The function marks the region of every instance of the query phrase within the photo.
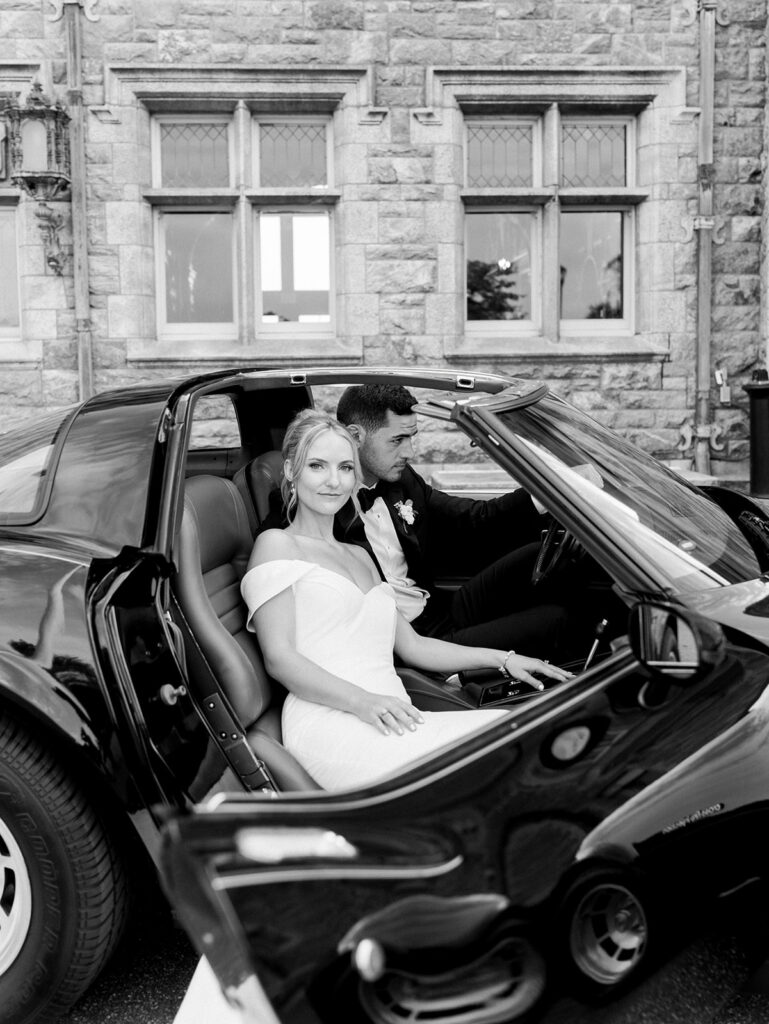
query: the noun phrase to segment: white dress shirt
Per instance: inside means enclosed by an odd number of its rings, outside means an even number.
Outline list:
[[[407,563],[396,531],[386,504],[381,497],[376,497],[369,511],[363,512],[362,516],[366,537],[377,559],[387,581],[394,589],[398,609],[407,621],[412,622],[424,609],[429,595],[427,591],[417,586],[408,575]]]

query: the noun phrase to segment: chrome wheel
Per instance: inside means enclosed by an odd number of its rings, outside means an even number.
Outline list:
[[[12,833],[4,821],[0,817],[0,975],[4,974],[16,960],[28,935],[32,916],[32,890],[29,876],[22,852]]]
[[[571,922],[569,938],[571,956],[574,964],[584,976],[603,986],[613,986],[624,980],[645,956],[648,937],[648,922],[642,903],[630,888],[619,882],[596,882],[585,893],[576,905]]]

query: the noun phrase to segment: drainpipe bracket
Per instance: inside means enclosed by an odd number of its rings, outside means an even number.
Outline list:
[[[704,427],[705,435],[709,437],[710,447],[715,451],[723,451],[726,445],[725,441],[719,443],[719,439],[723,436],[724,433],[722,428],[719,424],[715,422]]]
[[[686,420],[681,425],[679,429],[681,435],[676,446],[682,453],[692,448],[694,437],[694,432],[693,425],[691,420]]]
[[[692,241],[695,231],[710,231],[712,242],[718,245],[723,244],[725,240],[725,224],[718,221],[715,216],[694,215],[696,216],[682,218],[681,222],[683,229],[683,237],[681,240],[684,244]]]
[[[64,7],[72,5],[81,7],[87,20],[94,22],[99,21],[99,16],[94,14],[94,9],[99,0],[47,0],[54,9],[53,13],[48,15],[47,20],[51,22],[56,22],[62,18]]]
[[[730,24],[729,17],[727,13],[723,10],[718,11],[718,0],[683,0],[683,5],[686,12],[685,16],[680,23],[682,27],[688,27],[695,23],[697,15],[705,11],[716,11],[716,21],[720,26],[725,27]]]

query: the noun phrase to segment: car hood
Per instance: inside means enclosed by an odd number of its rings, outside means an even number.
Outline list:
[[[722,626],[739,631],[769,646],[769,577],[762,576],[752,580],[718,588],[683,595],[684,602],[692,609],[713,619]]]

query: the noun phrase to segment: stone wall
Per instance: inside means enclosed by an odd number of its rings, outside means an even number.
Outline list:
[[[697,129],[699,32],[695,0],[638,0],[634,3],[577,0],[128,0],[87,0],[82,13],[89,253],[95,388],[216,365],[218,356],[177,341],[164,358],[156,353],[151,209],[143,195],[150,180],[146,106],[115,86],[110,67],[225,68],[371,68],[365,91],[342,104],[336,116],[344,157],[337,211],[339,335],[335,359],[378,364],[446,364],[544,378],[570,399],[652,451],[675,452],[693,418],[697,296],[697,234],[687,222],[697,211]],[[462,155],[455,136],[429,126],[435,99],[428,68],[683,69],[683,107],[649,168],[652,252],[638,252],[638,333],[654,339],[655,354],[560,354],[550,347],[464,355],[460,309],[463,283],[458,169]],[[742,462],[748,453],[745,384],[754,368],[765,365],[766,292],[763,271],[766,0],[731,0],[718,3],[715,97],[715,244],[713,248],[712,339],[714,367],[728,372],[732,404],[721,404],[712,388],[718,462]],[[59,278],[47,266],[30,199],[19,204],[23,337],[0,343],[0,424],[79,397],[71,267]],[[62,97],[66,88],[66,34],[54,4],[40,0],[7,0],[0,7],[0,92],[17,90],[34,72]],[[255,348],[237,354],[244,361],[260,362]],[[449,99],[443,121],[451,126]],[[68,217],[68,203],[54,204]]]

